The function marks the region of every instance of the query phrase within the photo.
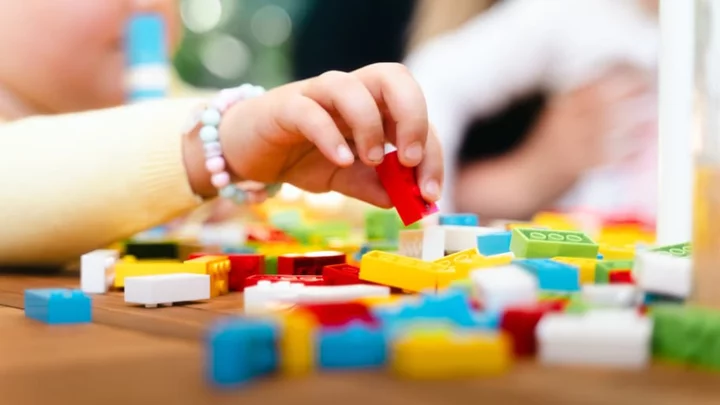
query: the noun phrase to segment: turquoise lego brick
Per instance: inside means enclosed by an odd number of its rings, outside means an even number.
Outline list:
[[[514,228],[512,234],[510,248],[517,258],[542,258],[565,257],[596,258],[599,251],[599,246],[586,235],[582,232],[572,231],[549,230],[526,228]]]
[[[459,213],[455,214],[450,214],[440,215],[439,220],[439,225],[466,226],[475,227],[479,226],[479,220],[478,216],[474,214],[464,213]]]
[[[257,378],[270,374],[277,370],[279,362],[278,347],[279,330],[278,325],[269,320],[244,318],[228,318],[217,323],[210,329],[206,343],[207,356],[206,375],[211,384],[223,388],[228,388],[241,386]]]
[[[257,248],[250,246],[227,246],[222,248],[222,252],[228,254],[252,254],[257,252]]]
[[[33,289],[25,290],[24,295],[24,306],[25,316],[32,319],[53,325],[90,323],[92,320],[92,302],[91,298],[80,290],[70,289],[49,288],[47,289]]]
[[[380,307],[373,312],[375,316],[387,325],[393,323],[419,319],[428,320],[444,320],[458,327],[478,327],[477,320],[473,313],[469,297],[463,291],[447,290],[439,294],[421,294],[417,299],[400,304],[400,308],[394,307]]]
[[[321,330],[317,337],[318,356],[319,366],[323,369],[333,370],[344,369],[379,369],[386,365],[388,358],[387,340],[383,329],[357,322],[352,322],[344,327],[338,328],[326,328]]]
[[[516,260],[513,262],[531,273],[537,278],[540,290],[561,291],[574,292],[580,290],[580,282],[579,269],[575,266],[564,263],[557,262],[549,259],[527,259],[523,260]]]
[[[650,249],[650,251],[654,252],[667,254],[672,256],[684,258],[691,257],[692,253],[692,248],[690,243],[679,244],[662,246]]]
[[[510,252],[510,248],[512,236],[511,230],[506,232],[501,232],[477,236],[477,248],[479,253],[485,256],[490,256],[508,253]]]

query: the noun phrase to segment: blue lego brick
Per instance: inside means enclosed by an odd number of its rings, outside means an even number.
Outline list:
[[[598,253],[597,258],[597,260],[604,260],[604,256],[600,253]]]
[[[473,226],[471,227],[479,226],[479,221],[478,216],[474,214],[464,213],[460,213],[456,214],[446,214],[439,217],[439,225],[464,226]]]
[[[391,307],[379,308],[374,311],[374,315],[387,326],[391,326],[395,323],[401,323],[405,321],[422,320],[445,320],[457,327],[463,327],[474,328],[479,326],[476,318],[471,306],[469,297],[463,292],[459,290],[447,290],[440,294],[420,294],[417,299],[402,304],[398,307]]]
[[[574,292],[580,290],[579,269],[575,266],[554,261],[550,259],[527,259],[523,260],[517,260],[513,262],[535,275],[538,281],[541,290]]]
[[[342,328],[328,328],[321,331],[318,337],[319,367],[326,369],[362,369],[381,368],[386,364],[388,357],[387,341],[383,329],[356,322],[353,322]]]
[[[477,248],[479,253],[485,256],[489,256],[508,253],[510,252],[510,247],[512,235],[512,232],[508,231],[509,232],[501,232],[477,236]]]
[[[58,325],[63,324],[77,324],[90,323],[92,320],[92,303],[91,298],[80,290],[73,289],[49,288],[47,289],[29,289],[24,291],[24,309],[26,317],[50,324]]]
[[[207,341],[207,378],[214,384],[220,387],[231,387],[240,386],[254,379],[274,372],[278,366],[278,353],[277,349],[278,333],[278,327],[273,321],[258,319],[231,318],[222,321],[214,326],[210,331]]]

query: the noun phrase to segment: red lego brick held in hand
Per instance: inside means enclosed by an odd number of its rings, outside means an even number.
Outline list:
[[[439,208],[433,203],[429,202],[424,199],[417,181],[416,169],[403,166],[400,161],[396,150],[385,155],[383,162],[375,168],[381,183],[388,194],[402,221],[407,226],[416,222],[427,216],[437,212]]]
[[[282,275],[262,274],[258,274],[247,277],[244,282],[244,287],[248,287],[256,285],[261,281],[267,281],[274,282],[285,281],[293,283],[298,283],[310,286],[323,286],[325,283],[322,276],[308,275]]]
[[[199,252],[190,254],[189,259],[193,259],[199,257],[211,255],[212,256],[221,256],[228,257],[231,267],[228,276],[228,286],[230,291],[243,291],[245,286],[245,279],[250,276],[264,273],[265,267],[265,260],[264,255],[256,254],[237,254],[215,253]]]
[[[287,254],[278,256],[277,274],[290,275],[322,275],[323,268],[328,265],[343,264],[347,262],[347,254],[339,252],[328,251],[326,252],[316,252],[301,254]]]

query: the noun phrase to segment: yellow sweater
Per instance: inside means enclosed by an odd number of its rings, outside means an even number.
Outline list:
[[[174,99],[90,112],[53,116],[41,116],[0,124],[0,163],[3,169],[0,188],[0,265],[53,265],[67,263],[94,249],[102,247],[191,211],[202,202],[191,191],[183,163],[181,135],[191,113],[198,103],[198,99]]]

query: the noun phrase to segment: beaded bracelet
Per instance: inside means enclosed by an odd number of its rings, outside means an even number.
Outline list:
[[[199,118],[200,127],[199,136],[203,143],[206,161],[206,168],[210,172],[212,185],[218,189],[220,197],[227,198],[238,204],[249,202],[261,202],[267,197],[272,197],[280,190],[282,183],[267,184],[252,182],[245,182],[246,189],[242,188],[244,183],[232,184],[230,175],[226,169],[227,166],[219,139],[219,127],[223,114],[235,103],[264,94],[265,90],[261,87],[245,84],[235,88],[222,90],[215,99],[206,105]]]

